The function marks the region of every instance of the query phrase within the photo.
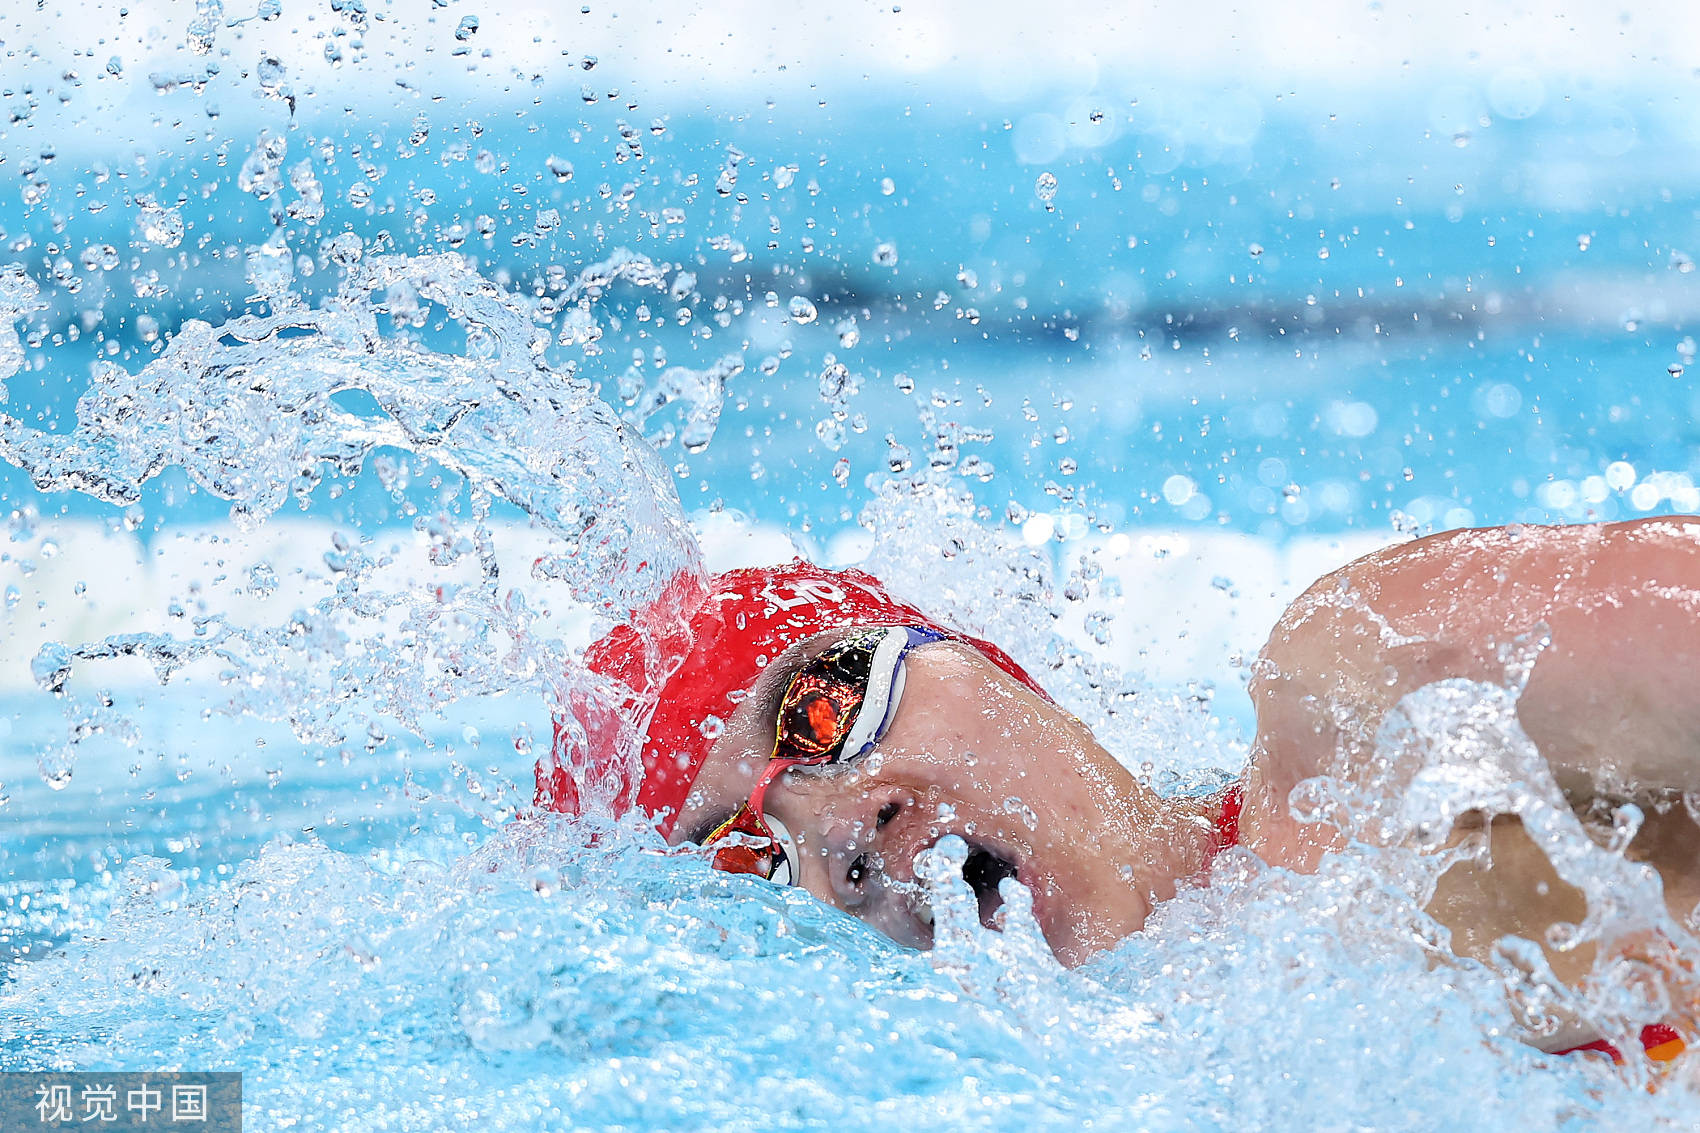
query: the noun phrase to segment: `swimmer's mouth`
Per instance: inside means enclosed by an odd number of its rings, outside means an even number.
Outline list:
[[[995,916],[1004,902],[998,886],[1006,878],[1019,878],[1019,867],[1014,861],[985,846],[972,845],[963,866],[962,877],[977,900],[979,921],[987,929],[998,929]],[[924,906],[917,911],[921,921],[930,928],[933,922],[932,909]]]
[[[973,846],[963,866],[962,877],[977,898],[980,921],[985,928],[996,928],[995,915],[1004,902],[998,887],[1004,879],[1018,877],[1018,867],[1013,861],[984,846]]]

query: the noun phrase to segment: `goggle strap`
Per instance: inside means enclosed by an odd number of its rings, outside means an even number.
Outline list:
[[[764,825],[766,820],[764,805],[766,791],[779,774],[793,765],[793,761],[782,759],[770,759],[752,790],[746,806]]]

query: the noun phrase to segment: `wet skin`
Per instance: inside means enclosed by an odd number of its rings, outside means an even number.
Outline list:
[[[905,659],[906,684],[897,713],[875,750],[850,767],[792,770],[769,787],[764,809],[791,830],[800,850],[800,881],[811,893],[875,926],[899,942],[925,948],[931,941],[929,910],[914,873],[914,856],[949,833],[963,837],[972,851],[964,875],[980,898],[982,919],[992,925],[999,879],[1012,875],[1033,893],[1036,920],[1060,961],[1073,966],[1141,926],[1155,903],[1173,895],[1177,882],[1201,872],[1213,832],[1214,804],[1200,800],[1187,807],[1160,801],[1100,746],[1082,723],[1030,691],[965,644],[940,642],[916,648]],[[674,841],[698,837],[748,796],[773,747],[772,695],[797,666],[841,636],[829,633],[798,647],[774,664],[738,709],[706,762],[674,831]]]
[[[1585,816],[1633,796],[1649,816],[1629,855],[1656,868],[1678,921],[1700,898],[1699,831],[1678,798],[1700,786],[1700,520],[1670,518],[1616,524],[1449,532],[1369,555],[1316,583],[1282,617],[1257,663],[1251,690],[1259,719],[1240,822],[1241,842],[1275,865],[1308,872],[1342,837],[1332,826],[1295,822],[1286,803],[1294,786],[1318,774],[1380,784],[1386,768],[1375,752],[1376,731],[1403,696],[1434,682],[1457,679],[1507,685],[1507,648],[1542,641],[1516,706],[1517,721],[1545,759],[1570,806]],[[980,891],[983,920],[992,921],[996,879],[1009,872],[1031,890],[1040,927],[1062,963],[1074,965],[1143,925],[1153,906],[1204,870],[1219,801],[1159,799],[1114,760],[1080,722],[1017,683],[966,645],[944,641],[911,652],[902,704],[877,752],[852,769],[788,773],[769,790],[767,808],[793,831],[802,852],[800,879],[811,893],[869,922],[900,942],[925,947],[932,936],[913,870],[914,855],[946,833],[961,835],[973,851],[965,877]],[[1548,926],[1581,918],[1581,893],[1564,885],[1515,817],[1466,815],[1452,838],[1488,840],[1492,856],[1446,873],[1428,911],[1451,930],[1460,954],[1482,957],[1508,932],[1544,943]],[[795,664],[837,638],[828,634],[778,660],[739,708],[707,762],[672,837],[697,838],[747,797],[773,746],[773,701]],[[1591,953],[1547,951],[1566,983],[1583,979]],[[1562,1031],[1541,1041],[1554,1050],[1588,1036]]]
[[[1266,861],[1304,872],[1341,841],[1332,825],[1299,825],[1285,804],[1293,787],[1311,776],[1329,775],[1396,793],[1375,747],[1379,726],[1406,695],[1435,682],[1459,679],[1514,688],[1519,683],[1507,660],[1520,654],[1534,661],[1515,706],[1516,721],[1544,761],[1558,791],[1601,842],[1617,805],[1632,800],[1646,816],[1626,855],[1657,870],[1671,916],[1680,926],[1700,900],[1700,833],[1681,796],[1700,791],[1700,523],[1692,517],[1660,517],[1606,525],[1524,526],[1447,532],[1371,554],[1320,580],[1285,612],[1256,665],[1250,689],[1259,724],[1246,783],[1245,839]],[[1580,986],[1594,960],[1593,946],[1562,952],[1547,946],[1549,927],[1582,919],[1583,893],[1560,881],[1546,855],[1514,815],[1460,820],[1451,841],[1482,840],[1490,855],[1444,874],[1428,912],[1450,929],[1458,954],[1484,960],[1501,937],[1512,934],[1538,943],[1561,981]],[[1593,1036],[1568,1022],[1536,1044],[1559,1050]],[[1645,937],[1609,942],[1614,955],[1638,955],[1664,947]],[[1700,1016],[1700,1002],[1679,1006],[1672,1021]]]

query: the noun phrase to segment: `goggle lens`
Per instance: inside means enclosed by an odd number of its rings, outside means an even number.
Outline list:
[[[736,833],[740,837],[716,848],[713,859],[714,868],[725,872],[751,874],[786,886],[795,882],[797,854],[795,843],[788,830],[777,818],[761,815],[745,804],[705,840],[705,844],[714,846]]]
[[[723,871],[754,874],[781,884],[798,884],[797,849],[789,832],[777,819],[763,815],[762,800],[770,781],[792,767],[849,763],[875,746],[895,715],[904,685],[903,660],[911,648],[944,638],[938,631],[915,627],[893,627],[857,632],[810,661],[789,682],[777,715],[775,744],[768,763],[747,801],[705,838],[705,845],[713,846],[734,834],[743,835],[732,844],[715,848],[714,866]]]

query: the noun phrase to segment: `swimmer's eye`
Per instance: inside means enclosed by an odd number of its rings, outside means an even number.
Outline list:
[[[900,804],[894,801],[887,804],[879,810],[876,820],[876,827],[882,827],[895,818],[901,809]]]
[[[817,657],[791,678],[777,711],[775,747],[744,804],[697,841],[712,846],[733,831],[750,836],[763,851],[744,844],[716,849],[715,868],[759,875],[782,884],[797,884],[797,845],[781,823],[764,814],[763,799],[773,779],[797,769],[849,762],[872,749],[882,736],[901,699],[904,683],[903,658],[915,647],[944,639],[942,632],[930,628],[901,626],[872,629],[854,634]],[[849,884],[859,889],[871,867],[865,855],[853,861],[847,875]],[[890,804],[879,812],[878,826],[896,816],[899,804]]]
[[[840,739],[843,728],[841,723],[842,708],[832,697],[818,693],[808,693],[802,701],[788,710],[783,723],[783,732],[792,736],[794,744],[805,750],[811,747],[820,750],[828,750]]]
[[[785,760],[792,767],[808,767],[849,763],[868,752],[883,737],[902,697],[905,681],[903,660],[912,648],[942,639],[942,633],[922,627],[883,627],[856,632],[810,661],[789,680],[776,716],[775,745],[770,758]]]

